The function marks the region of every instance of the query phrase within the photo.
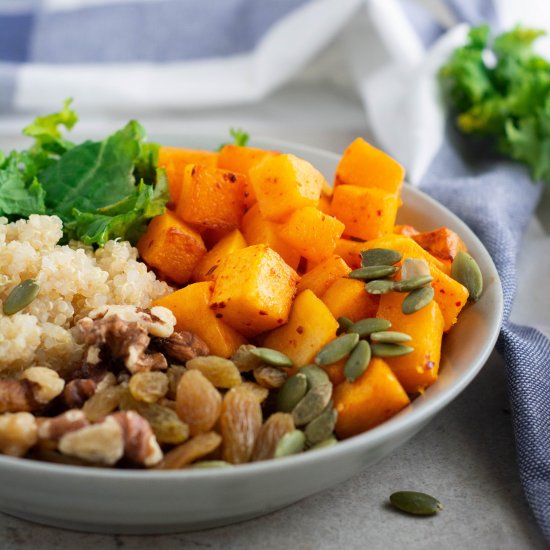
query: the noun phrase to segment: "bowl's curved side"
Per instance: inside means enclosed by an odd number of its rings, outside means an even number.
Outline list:
[[[464,311],[459,322],[446,338],[439,380],[400,414],[374,429],[326,449],[286,458],[213,471],[194,470],[171,472],[116,470],[62,466],[0,456],[0,509],[8,513],[43,523],[69,528],[99,532],[144,533],[183,531],[225,524],[270,512],[343,481],[382,458],[411,437],[463,390],[483,366],[495,344],[502,317],[502,290],[494,264],[482,244],[465,224],[439,204],[418,190],[405,186],[403,193],[404,202],[400,219],[424,229],[446,225],[460,234],[479,264],[486,280],[485,290],[479,302]],[[310,161],[331,180],[338,160],[336,155],[308,147],[269,140],[255,140],[254,145],[292,152]],[[218,136],[195,136],[178,138],[174,145],[211,149],[222,141]]]

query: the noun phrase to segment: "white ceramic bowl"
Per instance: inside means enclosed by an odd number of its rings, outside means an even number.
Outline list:
[[[446,226],[460,234],[479,264],[485,278],[485,290],[480,300],[461,314],[459,322],[445,339],[439,380],[401,413],[376,428],[326,449],[286,458],[239,466],[231,469],[175,471],[125,471],[60,465],[0,456],[0,511],[41,523],[77,530],[116,533],[162,533],[192,530],[223,525],[268,513],[344,481],[388,454],[415,434],[466,387],[485,363],[497,339],[502,317],[502,293],[499,278],[490,256],[472,231],[448,210],[418,190],[405,185],[399,219],[422,230]],[[306,147],[270,140],[256,140],[255,145],[294,153],[312,162],[331,182],[338,159],[334,154]],[[205,136],[194,136],[171,141],[176,145],[212,149],[224,139]]]

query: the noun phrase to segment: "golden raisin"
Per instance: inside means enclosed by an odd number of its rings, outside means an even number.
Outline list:
[[[221,436],[213,431],[195,436],[192,439],[168,452],[157,468],[162,469],[178,469],[190,464],[196,460],[208,455],[214,451],[220,444],[222,440]]]
[[[129,382],[129,388],[130,392],[135,399],[148,403],[155,403],[167,393],[169,385],[168,377],[164,373],[157,371],[143,371],[132,375]]]
[[[233,362],[227,359],[213,355],[211,356],[203,356],[194,358],[186,362],[186,367],[191,370],[199,370],[212,384],[218,388],[231,388],[238,385],[242,382],[241,376],[239,370]]]
[[[284,371],[275,367],[266,365],[262,365],[255,368],[253,372],[256,382],[263,387],[270,389],[277,389],[283,386],[287,378],[287,373]]]
[[[82,409],[88,420],[92,422],[97,422],[115,410],[119,405],[124,389],[119,386],[108,386],[97,392],[84,403]]]
[[[270,459],[274,457],[275,450],[279,441],[285,434],[293,431],[295,427],[291,414],[278,412],[271,415],[263,425],[257,438],[252,456],[252,461],[257,461]]]

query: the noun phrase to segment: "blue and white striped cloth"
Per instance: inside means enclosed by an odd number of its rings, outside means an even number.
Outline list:
[[[50,0],[0,0],[0,112],[19,110],[52,111],[68,96],[76,97],[78,108],[118,110],[128,108],[184,109],[258,100],[294,76],[355,17],[365,0]],[[521,477],[528,501],[546,537],[550,540],[550,340],[536,329],[512,324],[509,317],[516,290],[516,259],[523,232],[540,196],[541,186],[532,184],[524,167],[499,161],[474,172],[445,137],[442,124],[436,115],[433,128],[440,128],[440,141],[424,149],[422,166],[417,178],[423,188],[465,220],[485,244],[494,259],[502,279],[505,298],[505,319],[498,346],[505,356]],[[412,52],[428,47],[445,31],[411,0],[391,1],[368,0],[371,16],[386,39],[388,48],[397,51],[395,43],[409,33],[410,43],[417,45],[398,50],[403,61],[418,63]],[[383,145],[397,143],[402,133],[407,146],[414,142],[403,129],[408,119],[386,105],[393,100],[386,85],[377,101],[372,82],[358,85],[366,99],[372,125]],[[491,0],[446,1],[457,19],[472,23],[494,21],[495,11]],[[398,9],[409,22],[396,29],[399,19]],[[422,131],[412,117],[412,132]],[[384,10],[394,10],[391,17],[383,17]],[[397,129],[398,135],[387,136],[392,127]]]

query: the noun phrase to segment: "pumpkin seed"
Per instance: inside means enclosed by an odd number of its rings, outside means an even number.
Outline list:
[[[276,449],[274,454],[274,458],[279,458],[299,453],[304,449],[306,438],[305,434],[300,430],[294,430],[291,432],[287,433],[281,438],[277,444]]]
[[[384,265],[371,265],[373,266],[362,267],[354,270],[348,273],[348,277],[353,279],[368,280],[379,279],[395,274],[400,268],[392,266]]]
[[[258,348],[251,349],[250,352],[251,353],[262,360],[264,362],[269,365],[277,367],[289,368],[293,366],[292,360],[287,356],[281,352],[268,348],[260,347],[256,347]]]
[[[409,292],[416,289],[423,287],[431,282],[434,278],[430,275],[423,275],[402,280],[394,283],[393,290],[399,292]]]
[[[190,466],[191,469],[200,469],[221,468],[229,468],[234,466],[226,461],[220,460],[206,460],[204,461],[200,461],[195,463]]]
[[[395,282],[391,280],[380,279],[376,280],[370,281],[366,284],[365,289],[368,293],[376,295],[389,293],[389,292],[393,291]]]
[[[321,383],[311,388],[295,407],[292,412],[293,419],[296,426],[306,425],[322,413],[330,401],[332,394],[332,383]]]
[[[355,333],[348,333],[338,337],[327,344],[319,351],[315,357],[315,363],[318,365],[327,365],[335,363],[350,353],[357,343],[359,339],[359,335]]]
[[[409,341],[413,340],[411,336],[405,333],[394,331],[385,331],[381,332],[375,332],[370,334],[371,341],[375,341],[381,343],[400,343]]]
[[[408,354],[415,350],[414,348],[398,344],[382,343],[372,343],[371,346],[371,351],[373,356],[378,357],[396,357]]]
[[[424,287],[411,291],[402,303],[402,312],[405,314],[412,314],[421,309],[430,303],[434,296],[434,292],[433,287],[429,286]]]
[[[36,297],[40,288],[37,282],[32,279],[26,279],[14,287],[3,303],[3,313],[6,315],[12,315],[23,309],[31,303]]]
[[[463,251],[459,251],[453,261],[451,267],[451,277],[467,288],[469,295],[469,299],[473,301],[477,301],[481,295],[483,288],[483,279],[481,271],[477,263],[472,256]]]
[[[307,425],[304,431],[308,442],[310,445],[314,445],[323,441],[330,437],[333,432],[337,418],[337,411],[330,405],[320,415],[309,423]]]
[[[384,331],[391,328],[391,322],[385,319],[379,318],[365,318],[353,324],[348,330],[348,332],[353,332],[358,334],[362,338],[370,335],[371,333],[376,332]]]
[[[365,340],[361,340],[356,346],[350,355],[344,366],[344,375],[348,381],[353,381],[363,374],[367,368],[371,358],[371,349],[369,343]]]
[[[277,395],[277,410],[283,412],[291,412],[302,398],[303,398],[307,391],[308,383],[307,377],[302,373],[300,372],[295,375],[287,379]]]
[[[413,491],[400,491],[392,494],[389,498],[391,504],[396,508],[404,512],[415,515],[432,515],[443,509],[441,503],[435,498],[425,493]]]
[[[333,436],[331,436],[326,439],[325,440],[315,444],[315,445],[311,446],[309,450],[315,450],[330,447],[334,445],[338,442],[337,439]]]
[[[316,365],[307,365],[299,369],[301,370],[298,372],[306,377],[307,381],[308,388],[311,388],[317,385],[324,383],[330,383],[329,377],[325,370],[320,367]]]
[[[383,248],[372,248],[374,249],[366,250],[361,252],[362,264],[364,267],[376,265],[393,265],[400,261],[402,257],[401,253],[395,250]]]
[[[338,324],[339,326],[336,332],[337,335],[347,332],[348,328],[353,325],[353,321],[347,317],[342,316],[337,319]]]

